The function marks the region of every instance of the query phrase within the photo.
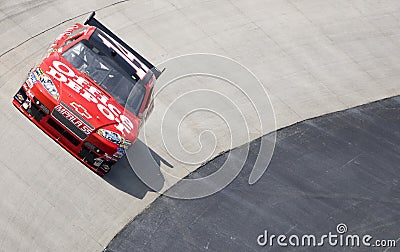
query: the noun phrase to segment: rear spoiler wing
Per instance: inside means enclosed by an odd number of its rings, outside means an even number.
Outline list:
[[[153,72],[156,78],[157,80],[164,71],[165,69],[161,71],[137,52],[129,46],[117,36],[113,33],[106,27],[96,19],[94,18],[95,14],[94,10],[83,24],[93,26],[98,28],[114,39],[116,41],[124,47],[142,62]]]

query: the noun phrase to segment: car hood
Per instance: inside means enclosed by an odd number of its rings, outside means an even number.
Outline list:
[[[59,93],[58,103],[53,110],[59,110],[66,109],[70,111],[80,120],[90,128],[92,132],[102,129],[110,130],[119,134],[126,139],[133,141],[137,138],[140,123],[140,119],[117,102],[111,95],[106,92],[87,76],[76,69],[67,61],[57,53],[55,53],[44,59],[40,66],[43,73],[50,78],[57,89]]]

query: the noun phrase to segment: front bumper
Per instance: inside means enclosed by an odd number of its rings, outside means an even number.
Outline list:
[[[110,146],[103,142],[100,136],[95,133],[85,136],[77,134],[78,132],[72,126],[67,124],[56,112],[54,108],[57,104],[54,99],[50,99],[41,92],[35,91],[24,84],[16,94],[13,100],[13,105],[17,108],[37,126],[82,163],[100,176],[104,176],[110,169],[113,164],[119,160],[106,153],[114,153]]]

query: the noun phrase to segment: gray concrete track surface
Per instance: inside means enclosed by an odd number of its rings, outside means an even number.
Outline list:
[[[22,83],[29,69],[40,61],[50,43],[71,24],[83,21],[92,10],[97,10],[97,17],[110,28],[157,65],[170,58],[189,53],[212,53],[230,57],[244,65],[257,75],[270,96],[276,117],[276,127],[280,128],[310,118],[399,94],[400,45],[399,0],[257,0],[253,1],[231,0],[188,1],[184,0],[119,1],[97,0],[1,0],[0,5],[0,139],[1,144],[0,161],[1,172],[0,181],[0,249],[6,251],[101,251],[124,226],[160,195],[140,185],[137,178],[127,181],[125,172],[130,169],[120,164],[125,170],[112,175],[109,181],[101,179],[87,169],[21,115],[11,104],[11,99]],[[157,98],[154,113],[146,124],[149,140],[139,142],[133,148],[151,148],[161,168],[185,176],[199,166],[185,166],[168,153],[161,140],[158,120],[173,98],[190,89],[215,84],[207,79],[180,82],[165,90]],[[189,120],[181,131],[188,149],[197,149],[199,132],[211,128],[218,141],[209,159],[230,148],[243,144],[248,140],[242,139],[233,146],[229,146],[229,130],[213,116]],[[251,123],[256,116],[248,101],[236,96],[237,103]],[[275,130],[275,127],[258,128],[250,123],[249,132],[252,140]],[[229,113],[230,109],[217,100],[211,102]],[[203,146],[214,144],[214,139],[205,139]],[[226,89],[224,93],[235,95],[232,90]],[[171,183],[161,181],[160,188]],[[234,135],[242,137],[241,132],[233,131]],[[184,159],[191,160],[190,154],[186,153]],[[135,163],[143,167],[148,163]]]
[[[249,154],[242,172],[233,183],[215,195],[197,200],[177,200],[162,196],[117,235],[105,251],[110,252],[145,251],[280,251],[275,237],[272,245],[258,246],[257,237],[267,229],[270,238],[273,235],[299,236],[301,245],[302,235],[315,235],[319,244],[321,236],[330,232],[338,236],[337,225],[344,223],[347,227],[347,232],[343,235],[372,235],[370,244],[374,245],[377,240],[397,240],[397,247],[390,248],[384,247],[377,248],[362,246],[353,248],[339,245],[330,246],[328,239],[324,239],[324,246],[319,247],[317,251],[398,251],[400,236],[399,232],[400,218],[400,175],[399,171],[400,153],[400,96],[347,110],[304,121],[278,131],[278,139],[275,152],[270,166],[259,182],[254,185],[248,185],[248,178],[258,152],[261,138],[251,142]],[[214,172],[226,159],[229,153],[225,153],[191,174],[189,178],[199,178]],[[310,247],[304,246],[296,247],[291,245],[286,237],[287,248],[280,247],[281,251],[311,251]],[[244,146],[230,152],[234,155],[247,150]],[[174,188],[181,187],[179,182]]]

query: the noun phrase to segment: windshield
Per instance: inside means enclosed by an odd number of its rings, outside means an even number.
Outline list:
[[[141,104],[145,95],[145,88],[141,85],[136,85],[136,80],[119,67],[117,63],[113,60],[112,56],[108,56],[97,48],[85,41],[81,41],[63,53],[63,57],[75,67],[75,68],[89,77],[115,98],[116,101],[123,106],[136,115],[138,115]],[[129,98],[129,103],[127,104],[128,96]]]

